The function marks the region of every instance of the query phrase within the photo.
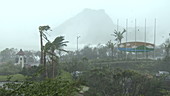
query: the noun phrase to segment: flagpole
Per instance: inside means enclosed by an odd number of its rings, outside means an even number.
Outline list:
[[[144,37],[145,41],[145,48],[144,46],[145,50],[144,48],[145,52],[144,50],[145,56],[145,60],[147,58],[146,53],[146,17],[145,20],[145,39]]]
[[[117,33],[119,29],[119,19],[117,19]],[[118,51],[116,52],[119,52],[118,47],[119,47],[117,42],[117,49]],[[117,57],[119,60],[119,53],[117,53]]]
[[[136,46],[136,18],[135,20],[135,48]],[[136,54],[135,61],[137,59],[137,55],[136,48],[135,49],[135,56]]]
[[[117,32],[119,29],[119,19],[117,19]]]
[[[126,19],[126,61],[127,59],[127,38],[128,26],[128,19]]]
[[[155,46],[156,42],[156,19],[155,17],[154,28],[154,60],[155,58],[155,50],[156,44]]]

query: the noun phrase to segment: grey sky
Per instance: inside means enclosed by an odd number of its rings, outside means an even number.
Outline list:
[[[5,48],[9,48],[13,47],[16,48],[20,48],[34,50],[39,50],[39,37],[38,26],[43,25],[50,25],[52,28],[57,26],[69,18],[74,16],[80,12],[85,8],[98,9],[104,9],[108,15],[112,18],[113,22],[116,23],[116,19],[119,18],[120,24],[118,25],[125,26],[125,19],[128,18],[132,23],[135,17],[139,23],[136,23],[140,26],[144,26],[144,22],[143,24],[145,17],[147,20],[148,26],[153,26],[153,22],[154,18],[157,18],[157,39],[158,37],[157,43],[159,44],[164,41],[165,38],[168,38],[168,34],[170,33],[170,17],[169,19],[170,13],[170,0],[0,0],[0,39],[0,50],[3,50]]]

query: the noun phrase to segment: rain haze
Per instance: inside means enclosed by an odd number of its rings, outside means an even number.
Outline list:
[[[0,0],[0,80],[0,96],[27,96],[95,96],[170,96],[170,16],[170,0]]]
[[[117,28],[113,26],[113,29],[110,27],[110,30],[105,30],[108,31],[104,33],[100,33],[98,27],[102,28],[102,25],[96,26],[93,33],[87,33],[85,32],[91,29],[86,28],[79,30],[77,25],[78,23],[74,25],[71,23],[71,27],[70,29],[65,25],[70,25],[66,23],[72,22],[81,22],[81,18],[83,13],[87,17],[85,13],[90,10],[90,12],[94,11],[96,12],[101,11],[104,18],[107,18],[106,22],[111,22],[101,30],[107,29],[112,24],[116,26],[118,18],[119,20],[120,31],[121,29],[126,27],[126,19],[128,19],[128,27],[132,29],[134,28],[134,20],[137,19],[137,28],[141,32],[137,34],[143,34],[143,29],[145,25],[145,17],[147,21],[147,32],[150,31],[147,36],[147,41],[153,43],[153,32],[154,20],[156,17],[156,45],[159,45],[165,41],[165,39],[169,37],[170,29],[169,30],[170,20],[169,16],[170,14],[169,8],[170,4],[170,0],[0,0],[0,10],[1,14],[0,23],[0,34],[1,38],[0,43],[0,50],[7,48],[21,48],[31,50],[40,50],[39,37],[39,32],[38,27],[42,25],[48,25],[54,30],[50,32],[48,38],[52,39],[57,36],[64,35],[66,39],[70,42],[68,45],[67,49],[72,50],[76,50],[76,38],[78,35],[80,36],[79,41],[80,47],[83,47],[83,45],[91,44],[106,43],[110,40],[114,40],[114,37],[110,35]],[[98,13],[97,15],[93,15],[92,18],[96,17],[100,19],[101,18]],[[100,34],[104,37],[96,37],[95,38],[96,34]],[[138,39],[142,40],[141,35],[136,35]],[[128,36],[134,37],[132,33],[128,33]],[[89,16],[88,20],[91,20],[91,17]],[[88,26],[89,22],[85,25]],[[78,17],[80,19],[74,19]],[[81,30],[83,32],[77,32]],[[84,25],[79,24],[83,27]],[[70,32],[68,30],[72,29]],[[95,32],[98,31],[98,33]],[[89,40],[88,38],[89,35]]]

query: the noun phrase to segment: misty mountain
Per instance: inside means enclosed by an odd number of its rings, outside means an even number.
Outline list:
[[[76,44],[76,38],[78,35],[80,36],[79,41],[80,44],[86,44],[84,45],[90,44],[107,43],[107,41],[111,40],[112,39],[113,41],[113,36],[110,35],[113,33],[114,29],[116,29],[116,25],[112,22],[112,20],[107,14],[104,10],[100,10],[84,9],[84,10],[75,16],[71,18],[70,19],[65,21],[64,23],[57,27],[53,29],[54,36],[55,35],[64,35],[66,39],[67,40],[72,44]]]

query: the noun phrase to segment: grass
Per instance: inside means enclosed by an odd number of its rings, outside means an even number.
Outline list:
[[[24,75],[20,74],[17,74],[13,75],[0,75],[0,82],[9,81],[25,81],[26,77]]]

